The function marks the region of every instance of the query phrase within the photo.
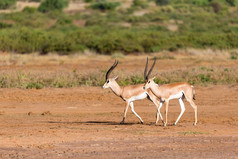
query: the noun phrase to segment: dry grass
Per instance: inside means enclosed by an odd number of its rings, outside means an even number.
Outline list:
[[[92,52],[88,52],[83,55],[82,54],[66,56],[60,56],[55,54],[51,54],[46,56],[40,56],[37,54],[25,55],[1,53],[0,56],[0,88],[19,88],[30,89],[34,88],[39,89],[46,87],[55,88],[85,86],[103,86],[106,71],[111,65],[115,59],[119,59],[119,65],[113,73],[120,76],[118,81],[120,85],[138,84],[144,82],[143,75],[144,64],[146,57],[145,55],[135,56],[131,55],[127,57],[120,53],[113,54],[112,56],[98,55]],[[237,60],[231,59],[229,52],[233,52],[235,50],[216,53],[204,54],[198,55],[194,54],[190,51],[180,51],[176,53],[163,52],[150,55],[149,59],[151,60],[155,57],[157,57],[157,64],[152,74],[158,73],[157,77],[155,81],[160,84],[176,82],[188,82],[192,84],[199,85],[224,84],[238,84],[238,77]],[[197,51],[193,50],[193,52],[200,52],[199,50]],[[202,50],[201,52],[207,52],[206,50]]]
[[[23,71],[1,72],[0,75],[0,88],[22,88],[31,89],[33,88],[40,89],[44,87],[59,88],[67,87],[90,86],[102,86],[104,83],[104,76],[107,70],[103,70],[99,71],[98,70],[88,73],[82,73],[72,70],[71,72],[67,71],[63,72],[59,71],[49,72],[40,71],[28,73]],[[155,80],[157,83],[162,84],[177,82],[188,82],[192,84],[199,85],[222,84],[238,84],[238,69],[228,68],[215,68],[197,67],[195,68],[183,69],[179,69],[160,73]],[[118,73],[120,78],[118,82],[121,85],[137,84],[145,82],[142,73],[129,73],[129,74],[124,71],[121,71]]]

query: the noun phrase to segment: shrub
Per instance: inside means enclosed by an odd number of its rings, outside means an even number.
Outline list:
[[[220,11],[222,8],[221,4],[218,2],[215,1],[211,2],[211,5],[215,13],[221,12]]]
[[[0,29],[12,27],[12,24],[8,24],[0,22]]]
[[[47,39],[48,39],[46,34],[43,32],[38,30],[25,28],[16,29],[12,28],[14,29],[7,29],[6,31],[2,32],[0,32],[0,40],[2,45],[0,45],[0,50],[6,51],[10,51],[22,53],[29,53],[37,51],[41,48],[43,47],[41,46],[48,42]]]
[[[159,5],[168,5],[170,2],[170,0],[155,0],[156,4]]]
[[[230,59],[235,60],[237,60],[238,58],[238,53],[236,52],[231,52],[230,55]]]
[[[94,1],[95,0],[84,0],[85,3],[90,3]]]
[[[25,7],[23,10],[23,12],[28,13],[35,13],[37,10],[37,8],[29,7]]]
[[[31,2],[41,2],[43,0],[28,0]]]
[[[147,8],[148,7],[148,3],[144,0],[133,0],[133,2],[132,6],[135,7]]]
[[[109,10],[113,10],[117,7],[120,6],[120,2],[114,2],[100,1],[102,2],[97,2],[92,4],[90,7],[93,9],[95,9],[103,11]]]
[[[16,4],[16,0],[0,0],[0,9],[6,9],[10,7],[11,7],[11,6]]]
[[[57,20],[56,24],[59,25],[65,25],[72,24],[72,19],[68,16],[62,16]]]
[[[208,0],[191,0],[191,3],[198,6],[204,6],[208,5]]]
[[[226,0],[227,3],[231,6],[236,6],[236,0]]]
[[[27,84],[26,89],[42,89],[44,87],[41,83],[35,82],[31,82]]]
[[[68,4],[69,3],[68,0],[44,0],[40,5],[38,9],[39,11],[44,13],[49,12],[55,10],[57,10],[62,11]]]

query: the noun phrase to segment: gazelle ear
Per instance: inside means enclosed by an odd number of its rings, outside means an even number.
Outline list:
[[[112,79],[116,80],[118,77],[119,76],[116,76]]]
[[[155,75],[152,79],[154,82],[154,80],[156,77]]]
[[[159,73],[155,74],[153,78],[152,79],[154,80],[158,74]]]

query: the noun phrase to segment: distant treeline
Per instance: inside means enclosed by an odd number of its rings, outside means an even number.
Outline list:
[[[228,0],[178,0],[170,1],[168,0],[154,1],[157,6],[150,5],[154,0],[134,0],[130,8],[123,8],[120,2],[115,2],[100,1],[100,3],[95,1],[87,1],[88,7],[85,8],[89,11],[87,12],[66,13],[61,10],[68,5],[68,1],[44,0],[39,8],[34,8],[26,7],[23,11],[15,13],[0,13],[0,51],[24,53],[39,52],[43,54],[50,52],[56,52],[60,54],[68,54],[78,52],[82,52],[85,50],[91,50],[103,54],[110,54],[115,52],[132,53],[137,53],[144,52],[149,53],[164,50],[176,51],[177,49],[190,48],[202,48],[229,49],[238,48],[238,9],[236,1]],[[62,3],[55,8],[52,4],[60,2]],[[139,16],[135,12],[145,12],[147,13]],[[56,1],[53,3],[47,3],[47,1]],[[48,4],[51,7],[47,8]]]

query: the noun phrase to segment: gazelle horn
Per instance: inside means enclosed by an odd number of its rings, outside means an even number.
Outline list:
[[[105,81],[107,81],[108,77],[109,79],[110,74],[116,66],[117,66],[118,62],[116,59],[114,63],[108,71],[107,70]]]

